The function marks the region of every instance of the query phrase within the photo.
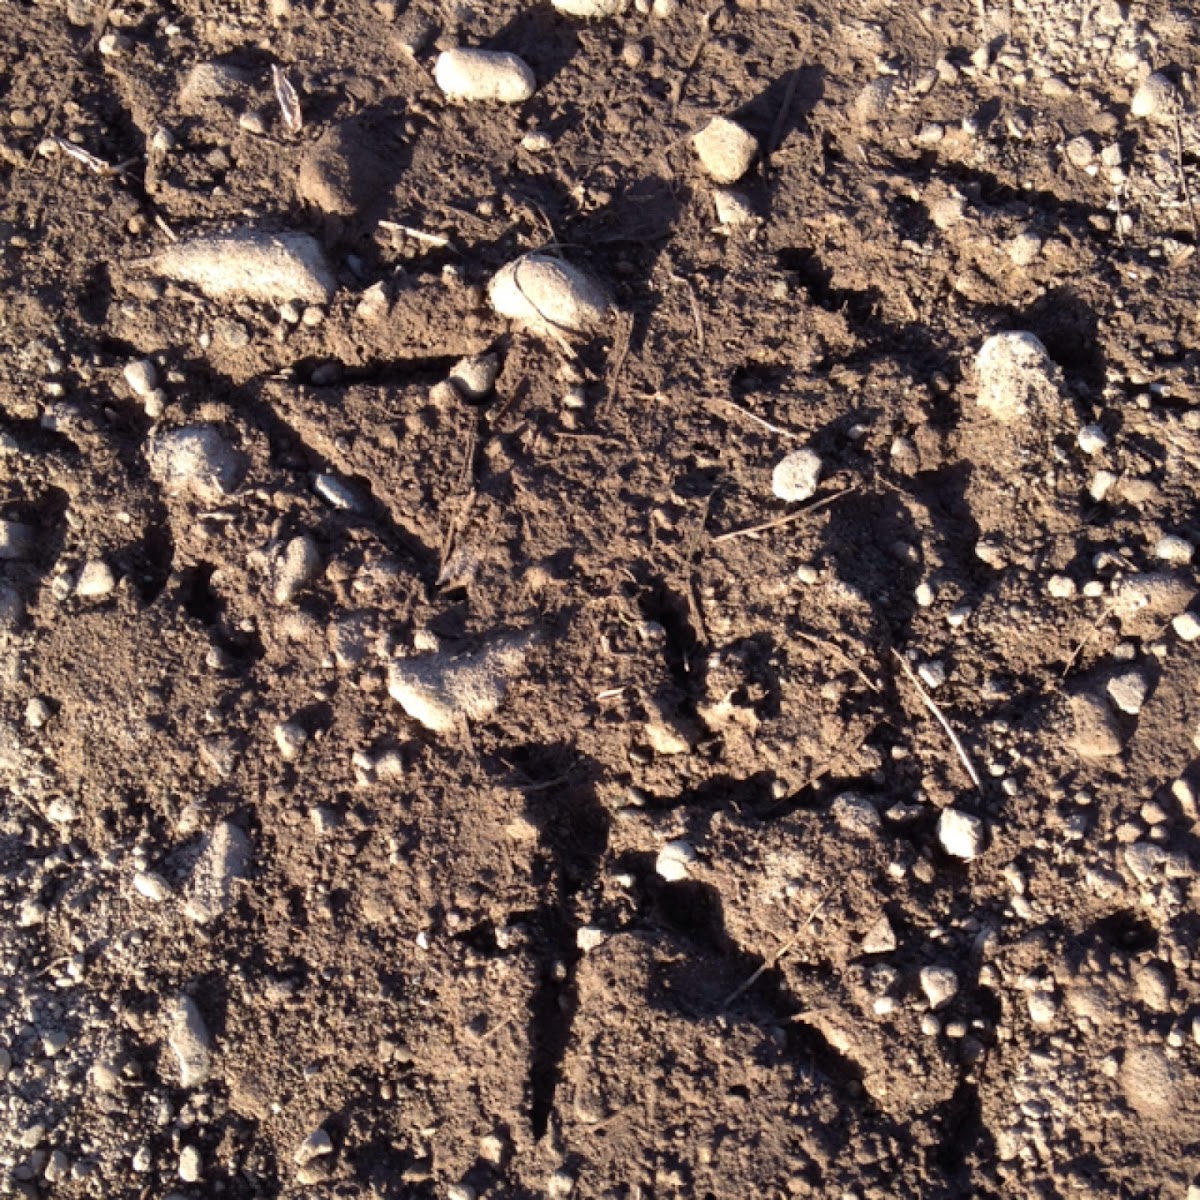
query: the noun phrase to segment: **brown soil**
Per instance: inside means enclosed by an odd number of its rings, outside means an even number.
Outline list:
[[[2,1187],[29,1196],[728,1197],[1185,1196],[1200,1166],[1200,989],[1195,838],[1200,666],[1169,611],[1117,613],[1113,585],[1141,571],[1197,582],[1186,550],[1162,562],[1161,538],[1199,539],[1200,366],[1193,192],[1200,191],[1193,12],[1187,4],[902,4],[685,0],[586,24],[533,0],[454,5],[47,1],[1,12],[0,518],[34,529],[34,548],[0,562],[0,900]],[[206,299],[145,266],[171,239],[230,225],[309,231],[321,240],[339,281],[333,303],[307,311]],[[443,735],[421,728],[388,694],[388,664],[399,655],[472,652],[515,630],[536,636],[498,711]],[[557,253],[598,279],[617,303],[612,325],[570,347],[513,328],[488,309],[485,284],[506,261],[535,248]],[[975,404],[974,354],[992,332],[1032,331],[1055,360],[1058,404],[1036,421],[1002,426]],[[161,487],[146,459],[154,435],[201,421],[215,426],[246,464],[239,487],[217,498]],[[454,105],[432,83],[433,56],[456,43],[518,52],[535,71],[535,98],[516,107]],[[754,219],[721,227],[689,136],[719,113],[739,119],[763,151],[739,189]],[[227,912],[202,926],[184,912],[198,853],[223,819],[249,834],[252,862]],[[211,1078],[183,1089],[163,1014],[180,991],[194,998],[213,1044]],[[824,475],[814,508],[758,534],[720,536],[799,511],[772,497],[771,468],[799,444],[820,452]],[[323,569],[291,602],[275,597],[277,547],[304,533],[315,539]],[[472,405],[437,387],[461,357],[488,350],[503,362],[494,394]],[[986,850],[963,863],[938,843],[938,815],[950,806],[984,821]],[[1174,81],[1175,109],[1156,120],[1130,115],[1133,92],[1152,68]],[[894,655],[907,654],[982,778],[979,789]],[[132,394],[122,370],[150,358],[166,395],[160,414]],[[297,86],[305,127],[286,132],[272,90],[272,63]],[[1136,713],[1111,704],[1105,688],[1132,670],[1148,693]],[[933,1012],[921,971],[950,967],[958,990]],[[79,570],[96,559],[112,567],[112,592],[78,595]],[[323,473],[352,488],[356,509],[334,508],[313,487]],[[321,1128],[333,1148],[298,1166],[296,1147]],[[671,842],[683,842],[681,879],[655,869]],[[280,753],[279,722],[308,735],[297,756]],[[198,1148],[202,1178],[180,1180],[180,1154]],[[1088,455],[1077,434],[1095,424],[1108,444]],[[92,170],[54,137],[121,171]]]

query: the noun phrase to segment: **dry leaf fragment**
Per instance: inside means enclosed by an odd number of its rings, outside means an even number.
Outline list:
[[[275,92],[281,111],[285,129],[292,134],[297,134],[302,130],[303,120],[297,92],[285,74],[278,66],[272,64],[272,79]]]

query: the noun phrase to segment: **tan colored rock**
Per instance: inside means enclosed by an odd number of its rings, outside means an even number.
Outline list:
[[[512,677],[522,667],[535,639],[531,632],[495,638],[476,653],[457,657],[435,653],[394,661],[389,672],[389,693],[410,716],[432,731],[447,732],[456,728],[462,719],[483,720],[497,711],[503,701]]]
[[[737,122],[725,117],[716,117],[693,137],[693,143],[703,169],[717,183],[726,185],[735,183],[745,175],[754,161],[759,149],[757,140]]]
[[[172,245],[139,264],[173,281],[190,284],[213,300],[243,299],[279,305],[291,300],[315,304],[329,302],[336,289],[336,282],[319,244],[309,234],[288,232],[272,233],[244,229],[201,235]]]
[[[536,89],[536,80],[529,65],[516,54],[464,48],[460,47],[440,53],[433,72],[438,86],[448,97],[469,102],[521,103],[532,97]]]
[[[534,253],[525,255],[508,264],[494,277],[489,286],[489,299],[496,312],[543,336],[560,337],[584,333],[597,327],[610,315],[611,304],[603,289],[586,273],[563,260],[547,254]]]
[[[1101,697],[1088,693],[1072,697],[1071,706],[1074,730],[1067,744],[1083,758],[1100,758],[1118,756],[1123,749],[1120,730],[1111,708]]]
[[[997,334],[987,339],[977,355],[975,366],[979,389],[977,403],[991,416],[1004,424],[1032,418],[1061,401],[1057,369],[1039,339],[1029,332],[1014,331]]]

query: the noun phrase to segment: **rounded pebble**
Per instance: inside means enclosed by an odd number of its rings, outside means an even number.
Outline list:
[[[758,151],[758,144],[755,138],[738,123],[725,117],[716,117],[706,127],[694,136],[693,143],[703,169],[718,184],[731,184],[737,182],[749,169]]]
[[[806,448],[791,452],[775,466],[772,477],[773,492],[778,499],[788,502],[803,501],[809,499],[816,493],[823,466],[820,456],[813,450]]]
[[[464,48],[457,48],[440,53],[435,65],[434,76],[438,87],[449,97],[470,102],[522,103],[532,97],[536,89],[536,81],[531,69],[525,61],[515,54]]]
[[[488,293],[492,306],[499,315],[518,322],[533,332],[554,337],[585,332],[600,325],[609,316],[610,302],[602,288],[586,273],[561,259],[546,254],[532,253],[523,256],[506,265],[490,282]]]

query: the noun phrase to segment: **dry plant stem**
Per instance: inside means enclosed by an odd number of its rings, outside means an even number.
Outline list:
[[[923,687],[915,673],[901,654],[893,648],[892,653],[924,704],[945,731],[960,760],[977,791],[983,792],[981,780],[972,763],[960,739],[936,703]]]
[[[832,654],[854,673],[859,680],[871,691],[878,695],[880,688],[847,653],[834,643],[799,630],[796,635],[802,640],[813,646],[824,650]]]
[[[298,95],[293,85],[278,65],[273,64],[271,70],[273,86],[280,109],[284,126],[288,133],[295,135],[299,134],[304,126]]]
[[[1060,681],[1065,680],[1085,648],[1095,636],[1112,611],[1111,606],[1106,606],[1083,639],[1079,643],[1071,655],[1060,676]]]
[[[704,507],[694,535],[687,546],[686,557],[685,592],[691,616],[696,628],[698,639],[702,645],[711,644],[696,585],[696,577],[703,554],[704,542],[704,534],[713,501],[713,495],[711,491],[705,501]]]
[[[440,248],[450,247],[450,239],[446,236],[427,233],[413,227],[399,223],[385,220],[379,222],[380,227],[392,231],[397,231],[415,240]]]
[[[1182,138],[1179,111],[1177,105],[1173,114],[1173,118],[1176,164],[1182,191],[1187,207],[1195,243],[1200,244],[1200,229],[1189,183],[1184,166]]]
[[[798,70],[793,70],[789,76],[782,102],[771,131],[767,144],[765,157],[769,158],[777,151],[784,138],[788,116],[793,103],[799,75]]]
[[[737,999],[758,981],[766,971],[773,969],[796,945],[834,893],[842,885],[840,880],[830,885],[795,934],[782,945],[770,958],[766,960],[740,985],[731,992],[722,1003],[718,1011],[723,1013]]]
[[[627,313],[621,316],[613,349],[613,366],[609,376],[609,384],[606,398],[611,403],[618,398],[620,380],[630,349],[633,321],[632,315]]]
[[[715,397],[716,401],[772,434],[794,440],[801,440],[801,435],[766,420],[733,401],[723,397]]]
[[[789,524],[829,506],[858,489],[854,487],[849,487],[841,491],[822,498],[804,508],[769,521],[725,532],[711,538],[714,544],[766,531]]]

